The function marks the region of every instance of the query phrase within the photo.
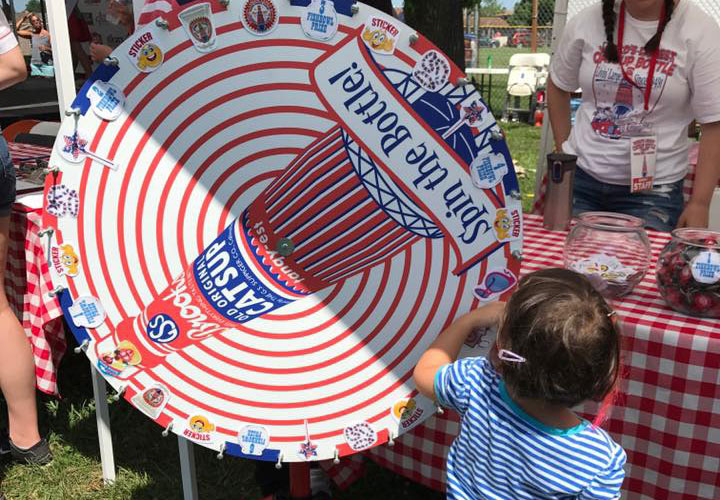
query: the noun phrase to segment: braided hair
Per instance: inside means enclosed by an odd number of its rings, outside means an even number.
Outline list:
[[[619,63],[619,49],[614,40],[614,33],[616,18],[615,9],[614,11],[615,0],[602,0],[602,9],[603,19],[607,42],[605,50],[605,56],[609,62]],[[661,38],[667,24],[671,20],[675,5],[675,0],[664,0],[664,16],[660,23],[657,31],[653,37],[647,42],[644,48],[646,52],[651,53],[658,50]]]

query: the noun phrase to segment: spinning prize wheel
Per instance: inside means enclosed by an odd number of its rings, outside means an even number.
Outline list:
[[[518,185],[508,150],[495,121],[476,91],[442,53],[408,27],[364,5],[320,0],[235,0],[229,3],[186,1],[124,42],[82,88],[58,136],[45,189],[45,226],[55,229],[48,256],[65,315],[92,363],[124,398],[160,425],[205,446],[236,456],[288,462],[340,457],[390,441],[434,414],[435,404],[417,394],[411,377],[415,362],[441,330],[457,315],[508,292],[517,280],[522,227]],[[481,355],[492,340],[480,331],[466,350]]]

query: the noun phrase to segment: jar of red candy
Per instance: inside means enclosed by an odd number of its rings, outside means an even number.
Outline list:
[[[685,314],[715,318],[720,317],[720,233],[703,229],[684,228],[673,230],[671,242],[662,250],[657,263],[657,280],[659,291],[670,307]]]
[[[629,293],[642,280],[650,266],[651,255],[649,239],[645,230],[643,219],[624,214],[605,212],[585,212],[578,216],[575,225],[568,235],[564,246],[564,263],[565,267],[585,275],[602,295],[608,298],[620,297]]]

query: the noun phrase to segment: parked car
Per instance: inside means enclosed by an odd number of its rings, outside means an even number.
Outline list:
[[[512,34],[514,36],[509,40],[508,45],[512,47],[518,47],[520,48],[525,47],[529,47],[531,44],[531,32],[528,30],[519,30]]]
[[[488,37],[479,37],[477,41],[477,46],[480,47],[500,47],[500,41],[496,39]]]

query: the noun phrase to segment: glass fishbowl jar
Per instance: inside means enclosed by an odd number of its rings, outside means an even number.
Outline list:
[[[683,228],[672,231],[672,239],[662,251],[658,259],[656,276],[659,291],[669,306],[679,312],[690,315],[716,318],[720,317],[720,233],[703,229]]]
[[[630,293],[646,274],[650,265],[651,255],[650,243],[641,218],[627,215],[607,212],[584,212],[577,218],[577,222],[566,238],[564,250],[564,266],[587,276],[599,292],[606,298],[620,297]]]

